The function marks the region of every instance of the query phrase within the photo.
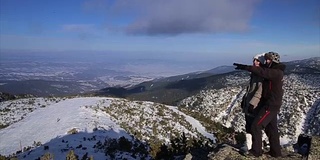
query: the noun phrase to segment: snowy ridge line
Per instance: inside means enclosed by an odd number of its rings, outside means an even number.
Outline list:
[[[52,105],[61,101],[65,100],[67,98],[24,98],[17,100],[13,100],[0,102],[0,112],[1,110],[0,124],[5,125],[10,125],[17,122],[21,120],[26,116],[35,110],[46,107],[47,106]],[[10,111],[10,114],[5,113]]]
[[[26,116],[23,120],[13,124],[5,128],[0,130],[0,154],[5,155],[12,154],[24,147],[33,146],[34,142],[40,142],[44,144],[48,143],[55,139],[60,139],[67,136],[74,140],[74,137],[70,136],[68,132],[74,129],[81,133],[93,134],[95,128],[105,128],[107,133],[111,131],[114,133],[103,135],[108,137],[117,138],[121,136],[130,137],[128,133],[118,125],[112,121],[110,119],[103,111],[88,108],[85,106],[94,106],[101,100],[105,99],[107,98],[93,97],[85,97],[83,98],[75,98],[66,100],[35,111]],[[61,154],[60,141],[59,144],[52,144],[56,148],[49,151],[56,156],[55,157],[60,155],[63,160],[66,155]],[[79,142],[72,142],[69,147],[76,148],[72,144],[80,145]],[[80,155],[85,153],[78,152]],[[107,104],[110,101],[106,101]],[[37,157],[32,158],[36,159]]]
[[[304,124],[302,128],[302,130],[304,133],[308,133],[310,131],[311,133],[311,131],[307,129],[313,129],[317,130],[314,132],[319,133],[320,131],[319,126],[316,126],[316,124],[319,124],[320,120],[320,99],[318,99],[311,107],[308,113],[307,114],[303,124]]]
[[[238,93],[234,96],[233,97],[230,104],[228,105],[226,113],[228,117],[230,115],[232,111],[235,106],[236,102],[240,97],[241,94],[242,96],[242,92],[246,89],[245,88],[243,89]]]
[[[21,153],[18,158],[21,159],[36,159],[44,153],[43,146],[35,147],[35,142],[50,147],[49,152],[55,155],[55,159],[64,159],[67,153],[66,152],[60,153],[64,150],[74,149],[77,147],[82,146],[86,148],[86,150],[81,149],[75,150],[75,153],[80,156],[85,154],[87,152],[94,153],[94,157],[98,157],[105,159],[100,152],[98,154],[94,149],[94,142],[85,141],[82,139],[90,139],[96,135],[96,141],[104,141],[104,137],[117,138],[123,136],[131,139],[130,134],[118,124],[112,120],[110,115],[104,111],[101,107],[109,107],[114,101],[122,103],[123,99],[102,97],[77,97],[63,100],[45,107],[37,109],[32,112],[27,114],[23,120],[14,123],[7,127],[0,130],[0,155],[9,155],[15,153],[23,148],[32,147],[31,149]],[[214,135],[205,131],[205,127],[197,120],[181,112],[174,106],[168,106],[164,105],[165,108],[186,118],[186,122],[190,123],[192,127],[198,131],[202,135],[214,141],[216,140]],[[144,111],[151,112],[150,107],[153,107],[154,102],[144,102],[142,103]],[[138,101],[130,101],[124,100],[130,105],[137,105]],[[72,130],[79,134],[69,134]],[[45,103],[45,101],[41,101],[41,103]],[[20,100],[13,100],[18,102]]]
[[[230,104],[223,110],[221,114],[219,114],[216,118],[215,116],[215,120],[221,120],[226,123],[223,124],[227,127],[231,127],[231,123],[229,121],[230,118],[232,118],[234,117],[230,116],[232,112],[237,106],[236,104],[237,102],[238,101],[242,99],[241,95],[244,95],[245,93],[246,88],[243,88],[233,96],[232,97]]]
[[[197,120],[190,116],[189,116],[182,112],[177,109],[176,107],[172,106],[167,106],[168,108],[181,115],[185,116],[187,121],[195,128],[196,128],[198,132],[199,132],[204,136],[214,141],[215,142],[216,140],[215,136],[212,134],[206,131],[205,127],[203,127],[201,123]]]

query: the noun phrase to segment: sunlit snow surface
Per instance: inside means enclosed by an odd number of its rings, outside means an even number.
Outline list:
[[[19,158],[31,159],[35,159],[47,152],[53,153],[55,159],[65,159],[68,150],[74,149],[76,154],[82,156],[87,152],[96,159],[104,159],[106,158],[103,152],[98,152],[93,146],[99,141],[104,142],[105,138],[118,138],[123,136],[129,139],[132,137],[128,133],[112,120],[108,114],[99,109],[99,106],[110,107],[112,101],[117,100],[112,98],[92,97],[82,97],[80,98],[76,98],[61,100],[45,107],[41,107],[30,113],[26,113],[26,117],[17,122],[12,124],[6,128],[0,130],[0,154],[7,155],[15,153],[16,151],[28,146],[33,146],[34,142],[40,142],[46,146],[49,146],[49,150],[44,151],[44,145],[19,155]],[[172,106],[167,106],[168,108],[180,113],[178,114],[185,116],[187,121],[202,134],[206,137],[214,140],[214,136],[206,131],[199,121],[182,113]],[[80,133],[74,134],[67,134],[71,129],[75,129]],[[37,103],[44,103],[44,100]],[[5,104],[3,101],[1,105]]]

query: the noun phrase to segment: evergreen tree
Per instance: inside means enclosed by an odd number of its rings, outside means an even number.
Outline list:
[[[124,137],[122,137],[124,136],[120,137],[118,141],[119,149],[119,150],[127,152],[130,152],[132,147],[132,143]]]
[[[53,154],[49,153],[49,152],[45,153],[40,159],[41,160],[53,160],[54,158]]]
[[[70,150],[67,155],[66,160],[79,160],[78,157],[79,156],[75,154],[74,151],[75,150]]]
[[[162,159],[169,160],[173,159],[173,153],[168,149],[168,145],[167,147],[164,143],[160,148],[160,150],[156,155],[155,159]]]

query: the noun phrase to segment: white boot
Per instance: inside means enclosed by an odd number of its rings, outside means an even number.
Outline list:
[[[249,151],[252,147],[252,135],[248,133],[246,133],[246,145]]]

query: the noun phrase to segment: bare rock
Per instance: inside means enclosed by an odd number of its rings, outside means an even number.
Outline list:
[[[218,160],[216,159],[223,160],[300,160],[304,158],[299,154],[294,152],[289,152],[285,149],[283,149],[283,155],[282,157],[274,158],[267,154],[263,154],[262,156],[258,157],[244,155],[239,152],[239,149],[236,148],[226,144],[220,146],[217,151],[209,153],[208,158],[210,160]]]
[[[308,156],[308,160],[319,160],[320,158],[320,136],[313,136],[311,142],[310,151]]]

